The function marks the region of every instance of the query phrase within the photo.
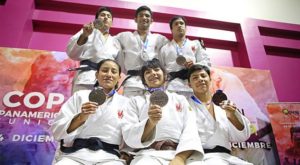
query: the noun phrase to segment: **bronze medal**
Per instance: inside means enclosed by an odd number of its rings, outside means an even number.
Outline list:
[[[99,29],[103,27],[104,26],[103,22],[99,19],[95,19],[93,22],[95,28]]]
[[[152,104],[159,105],[161,107],[165,106],[168,102],[168,96],[165,92],[161,91],[155,91],[151,94],[150,99],[150,103]]]
[[[98,103],[98,105],[102,105],[106,100],[106,95],[102,88],[96,88],[92,90],[89,95],[89,101]]]
[[[186,62],[186,58],[184,56],[180,55],[176,58],[176,63],[179,65],[183,66]]]
[[[212,99],[213,103],[219,106],[222,101],[227,100],[227,97],[225,93],[224,94],[222,90],[217,90],[215,94],[213,95]]]

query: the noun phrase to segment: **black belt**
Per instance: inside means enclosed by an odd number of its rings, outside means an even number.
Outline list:
[[[183,69],[176,72],[171,72],[169,73],[170,77],[170,80],[168,81],[170,81],[176,78],[180,78],[180,79],[184,80],[188,79],[188,70],[187,69]]]
[[[101,149],[107,152],[115,155],[119,157],[120,157],[119,148],[119,146],[117,145],[106,143],[101,141],[99,138],[95,137],[90,137],[92,138],[86,139],[78,138],[74,140],[73,146],[71,147],[67,147],[63,146],[64,142],[62,138],[60,145],[60,150],[65,153],[72,153],[77,151],[83,148],[87,148],[94,151]]]
[[[140,70],[128,70],[127,73],[127,75],[134,76],[139,76],[140,74]]]
[[[80,65],[86,65],[92,69],[93,70],[97,70],[97,66],[98,64],[93,62],[89,60],[82,60],[81,62],[80,60]]]
[[[118,89],[119,91],[120,87],[124,86],[124,85],[128,79],[132,77],[133,76],[140,76],[140,70],[128,70],[127,72],[127,76],[123,81]]]
[[[228,149],[224,147],[220,146],[217,146],[212,149],[204,149],[204,153],[217,153],[215,152],[226,153],[231,154],[231,151]]]
[[[80,65],[87,65],[82,67],[73,68],[67,69],[70,71],[74,71],[78,70],[82,71],[97,70],[97,65],[99,64],[89,61],[91,60],[82,60],[81,62],[80,60]]]

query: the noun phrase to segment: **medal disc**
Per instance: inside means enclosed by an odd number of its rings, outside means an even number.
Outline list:
[[[103,27],[104,24],[103,23],[100,19],[95,19],[93,22],[95,28],[99,29]]]
[[[150,99],[151,104],[155,104],[160,106],[161,107],[165,106],[168,102],[168,96],[165,92],[161,91],[155,91],[151,94]]]
[[[89,101],[98,103],[98,105],[102,105],[106,100],[106,95],[104,91],[102,91],[104,90],[100,88],[96,88],[92,90],[89,95]]]
[[[141,57],[143,61],[149,61],[150,59],[147,53],[148,52],[143,51],[141,54]]]
[[[176,58],[176,63],[179,65],[183,66],[185,64],[186,60],[186,58],[184,56],[180,55]]]
[[[227,100],[227,97],[225,93],[224,94],[222,90],[217,90],[215,94],[213,95],[212,99],[213,103],[219,106],[222,101]]]

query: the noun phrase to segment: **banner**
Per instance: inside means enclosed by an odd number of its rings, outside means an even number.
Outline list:
[[[300,165],[300,103],[269,103],[267,107],[272,125],[274,135],[281,164],[284,165]]]
[[[0,61],[1,65],[0,72],[0,96],[1,100],[0,109],[0,164],[6,165],[16,164],[47,165],[51,164],[56,148],[56,143],[51,133],[48,129],[60,108],[60,107],[70,96],[72,78],[74,73],[66,71],[69,67],[76,66],[76,63],[68,58],[65,53],[36,50],[0,48]]]
[[[270,72],[266,70],[261,70],[231,67],[217,67],[212,69],[211,75],[213,82],[214,90],[220,89],[225,92],[229,100],[233,101],[242,112],[251,122],[252,135],[246,142],[234,143],[231,144],[232,148],[232,154],[250,162],[256,165],[275,165],[279,163],[276,148],[266,107],[267,103],[277,101],[277,97],[275,91]]]
[[[56,52],[37,50],[6,48],[0,48],[0,61],[1,65],[0,72],[0,97],[1,101],[0,108],[0,164],[16,164],[49,165],[53,160],[57,144],[54,139],[49,129],[62,104],[70,97],[71,91],[71,83],[75,73],[66,70],[69,68],[78,66],[78,63],[72,60],[63,52]],[[267,103],[277,101],[276,95],[269,71],[242,68],[224,67],[216,67],[211,70],[214,90],[221,89],[225,92],[229,99],[235,103],[252,123],[252,136],[247,142],[237,143],[232,143],[233,154],[256,164],[260,164],[273,165],[277,163],[276,156],[275,143],[272,139],[272,134],[266,106]]]

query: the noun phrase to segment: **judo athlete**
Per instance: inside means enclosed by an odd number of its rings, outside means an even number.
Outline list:
[[[84,89],[93,89],[93,86],[96,82],[95,73],[97,68],[97,63],[104,59],[112,59],[117,60],[118,55],[120,48],[119,43],[110,35],[109,31],[112,25],[113,17],[111,9],[107,7],[100,7],[96,13],[95,17],[95,21],[85,24],[81,30],[73,36],[71,38],[68,44],[67,49],[67,55],[72,59],[76,61],[80,61],[80,67],[71,69],[77,71],[76,75],[73,80],[72,93]]]
[[[122,49],[122,53],[119,58],[122,63],[128,77],[125,80],[123,85],[124,85],[123,91],[125,96],[130,97],[138,95],[143,95],[144,87],[141,80],[139,75],[139,71],[143,65],[144,61],[152,60],[153,58],[157,58],[159,52],[162,46],[168,42],[167,38],[160,34],[150,33],[150,26],[153,22],[153,13],[149,7],[145,6],[140,6],[136,11],[135,15],[135,19],[134,19],[137,24],[137,30],[133,32],[123,32],[119,33],[116,37],[120,44]]]
[[[126,162],[120,159],[119,158],[119,146],[122,140],[121,131],[121,120],[123,116],[123,105],[127,103],[128,98],[118,94],[115,90],[117,83],[120,78],[121,68],[114,60],[107,59],[101,61],[98,65],[96,75],[97,81],[96,86],[99,85],[103,90],[106,95],[106,100],[102,105],[98,105],[98,103],[89,101],[89,95],[92,90],[81,90],[75,93],[63,104],[59,113],[55,119],[51,129],[56,140],[60,141],[60,152],[57,158],[57,165],[71,165],[69,164],[80,165],[82,164],[87,165],[91,164],[104,165],[122,165]]]
[[[189,88],[187,78],[187,71],[189,67],[196,63],[209,66],[211,65],[209,56],[206,52],[204,47],[201,45],[199,40],[191,40],[186,37],[187,27],[187,22],[184,16],[174,16],[170,21],[169,25],[172,33],[173,39],[169,43],[162,47],[161,52],[159,55],[159,59],[164,67],[166,68],[168,74],[171,76],[167,88],[169,91],[176,92],[179,94],[185,95],[187,98],[192,95],[192,90]],[[178,62],[178,57],[184,58],[184,61]]]
[[[153,60],[145,62],[141,70],[141,78],[147,89],[145,95],[132,97],[126,107],[123,120],[124,122],[122,127],[123,137],[127,145],[136,149],[135,156],[131,163],[133,165],[167,165],[202,164],[203,152],[199,135],[198,134],[195,120],[195,116],[190,107],[185,97],[177,94],[168,92],[164,90],[166,79],[166,73],[157,59],[153,59]],[[164,91],[165,95],[158,97],[163,103],[167,98],[168,102],[164,105],[158,105],[150,101],[153,94],[158,91]]]
[[[212,101],[211,84],[210,71],[208,67],[201,65],[194,65],[189,69],[188,76],[189,86],[193,89],[194,95],[190,97],[189,102],[197,119],[198,131],[204,149],[205,155],[204,160],[205,164],[211,165],[215,164],[222,165],[250,165],[252,164],[231,155],[230,153],[231,151],[230,142],[242,142],[247,140],[250,136],[250,123],[248,119],[239,112],[236,106],[232,101],[228,100],[223,100],[219,106],[215,105]]]

